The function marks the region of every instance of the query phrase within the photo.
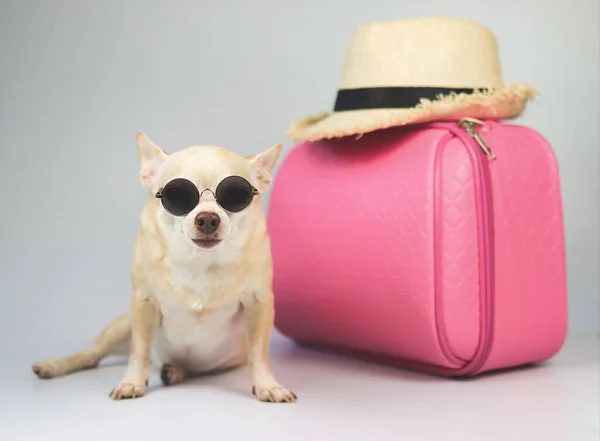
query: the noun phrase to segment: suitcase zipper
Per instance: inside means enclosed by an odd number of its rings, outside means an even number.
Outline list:
[[[480,263],[479,275],[480,279],[480,330],[479,341],[475,354],[463,366],[456,368],[445,368],[439,369],[448,375],[456,377],[467,377],[477,374],[485,364],[490,354],[494,335],[494,296],[495,276],[494,272],[495,262],[494,239],[493,235],[494,227],[492,192],[490,170],[490,163],[496,159],[496,155],[479,134],[476,127],[489,128],[485,122],[471,118],[465,118],[456,123],[433,123],[432,126],[442,128],[449,131],[463,142],[473,162],[476,184],[478,236]],[[487,162],[482,156],[482,152],[488,158]],[[453,353],[447,347],[446,352]],[[444,332],[443,327],[437,331]],[[442,346],[448,344],[440,341]]]
[[[474,158],[478,165],[479,179],[479,219],[480,237],[479,241],[480,252],[482,293],[480,295],[480,312],[482,321],[480,331],[480,345],[473,359],[458,371],[459,375],[472,375],[478,372],[486,362],[491,351],[494,331],[494,307],[495,265],[494,258],[495,254],[493,234],[494,229],[493,206],[490,170],[489,163],[484,162],[475,147],[472,143]],[[476,143],[490,161],[494,161],[497,157],[492,150],[482,138],[474,126],[479,126],[486,129],[488,128],[485,122],[472,118],[462,118],[458,124]]]
[[[475,128],[475,124],[484,127],[485,127],[485,123],[477,119],[471,118],[464,118],[459,121],[459,126],[462,128],[475,140],[486,155],[492,161],[496,159],[496,157],[494,153],[491,149],[481,137],[478,132]]]

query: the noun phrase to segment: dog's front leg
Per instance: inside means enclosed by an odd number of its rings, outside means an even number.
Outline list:
[[[272,294],[264,298],[254,298],[248,304],[244,304],[244,308],[247,326],[246,333],[248,356],[248,362],[252,372],[253,380],[253,386],[252,390],[259,400],[274,402],[294,402],[297,398],[295,394],[278,383],[272,374],[269,362],[269,350],[270,338],[274,322],[274,308]]]
[[[149,366],[152,343],[156,327],[160,319],[158,309],[155,301],[139,291],[134,291],[132,298],[131,313],[131,320],[132,334],[131,347],[127,369],[125,375],[119,385],[111,391],[110,397],[117,400],[128,398],[134,398],[143,396],[148,382]]]

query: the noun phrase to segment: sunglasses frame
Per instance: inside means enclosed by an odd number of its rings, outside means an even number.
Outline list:
[[[208,191],[213,194],[216,202],[222,209],[229,213],[235,214],[243,212],[251,206],[254,198],[260,194],[259,190],[252,185],[249,181],[241,176],[235,175],[231,175],[220,181],[214,192],[210,189],[206,188],[201,191],[199,189],[193,182],[185,178],[175,178],[169,181],[156,192],[155,198],[162,200],[164,188],[174,181],[179,180],[187,181],[192,186],[195,188],[198,195],[198,201],[194,207],[188,212],[184,214],[175,214],[168,210],[164,205],[164,203],[161,204],[166,211],[173,216],[180,217],[185,216],[195,209],[200,202],[201,199],[204,192]],[[241,210],[237,211],[232,211],[228,210],[220,204],[216,195],[221,184],[229,178],[237,178],[247,183],[251,191],[252,197],[249,202],[248,205]]]

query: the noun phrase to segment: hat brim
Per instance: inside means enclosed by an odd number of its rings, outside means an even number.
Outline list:
[[[439,97],[435,100],[429,100],[423,99],[416,107],[405,109],[379,109],[361,110],[327,113],[316,116],[304,118],[293,123],[287,131],[287,135],[294,141],[312,141],[350,136],[359,136],[366,133],[386,128],[416,124],[420,124],[433,121],[457,121],[464,117],[499,120],[517,118],[523,111],[528,101],[534,97],[537,93],[534,88],[524,84],[511,84],[502,88],[468,94],[455,94]]]

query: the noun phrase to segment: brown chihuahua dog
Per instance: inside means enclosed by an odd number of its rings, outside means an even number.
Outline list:
[[[280,144],[255,156],[245,158],[218,146],[194,146],[168,155],[143,133],[138,133],[137,144],[141,165],[140,179],[152,194],[142,212],[141,222],[133,253],[131,310],[108,325],[91,348],[71,356],[37,362],[32,369],[40,378],[51,378],[95,366],[107,356],[129,354],[127,370],[121,382],[109,393],[113,399],[134,398],[144,396],[151,361],[161,367],[161,379],[165,385],[176,384],[193,375],[221,370],[248,363],[253,375],[253,392],[261,401],[294,402],[297,396],[281,385],[273,376],[269,363],[269,344],[274,321],[274,306],[272,288],[272,260],[264,213],[260,203],[260,195],[269,189],[272,180],[271,171],[280,153]]]

